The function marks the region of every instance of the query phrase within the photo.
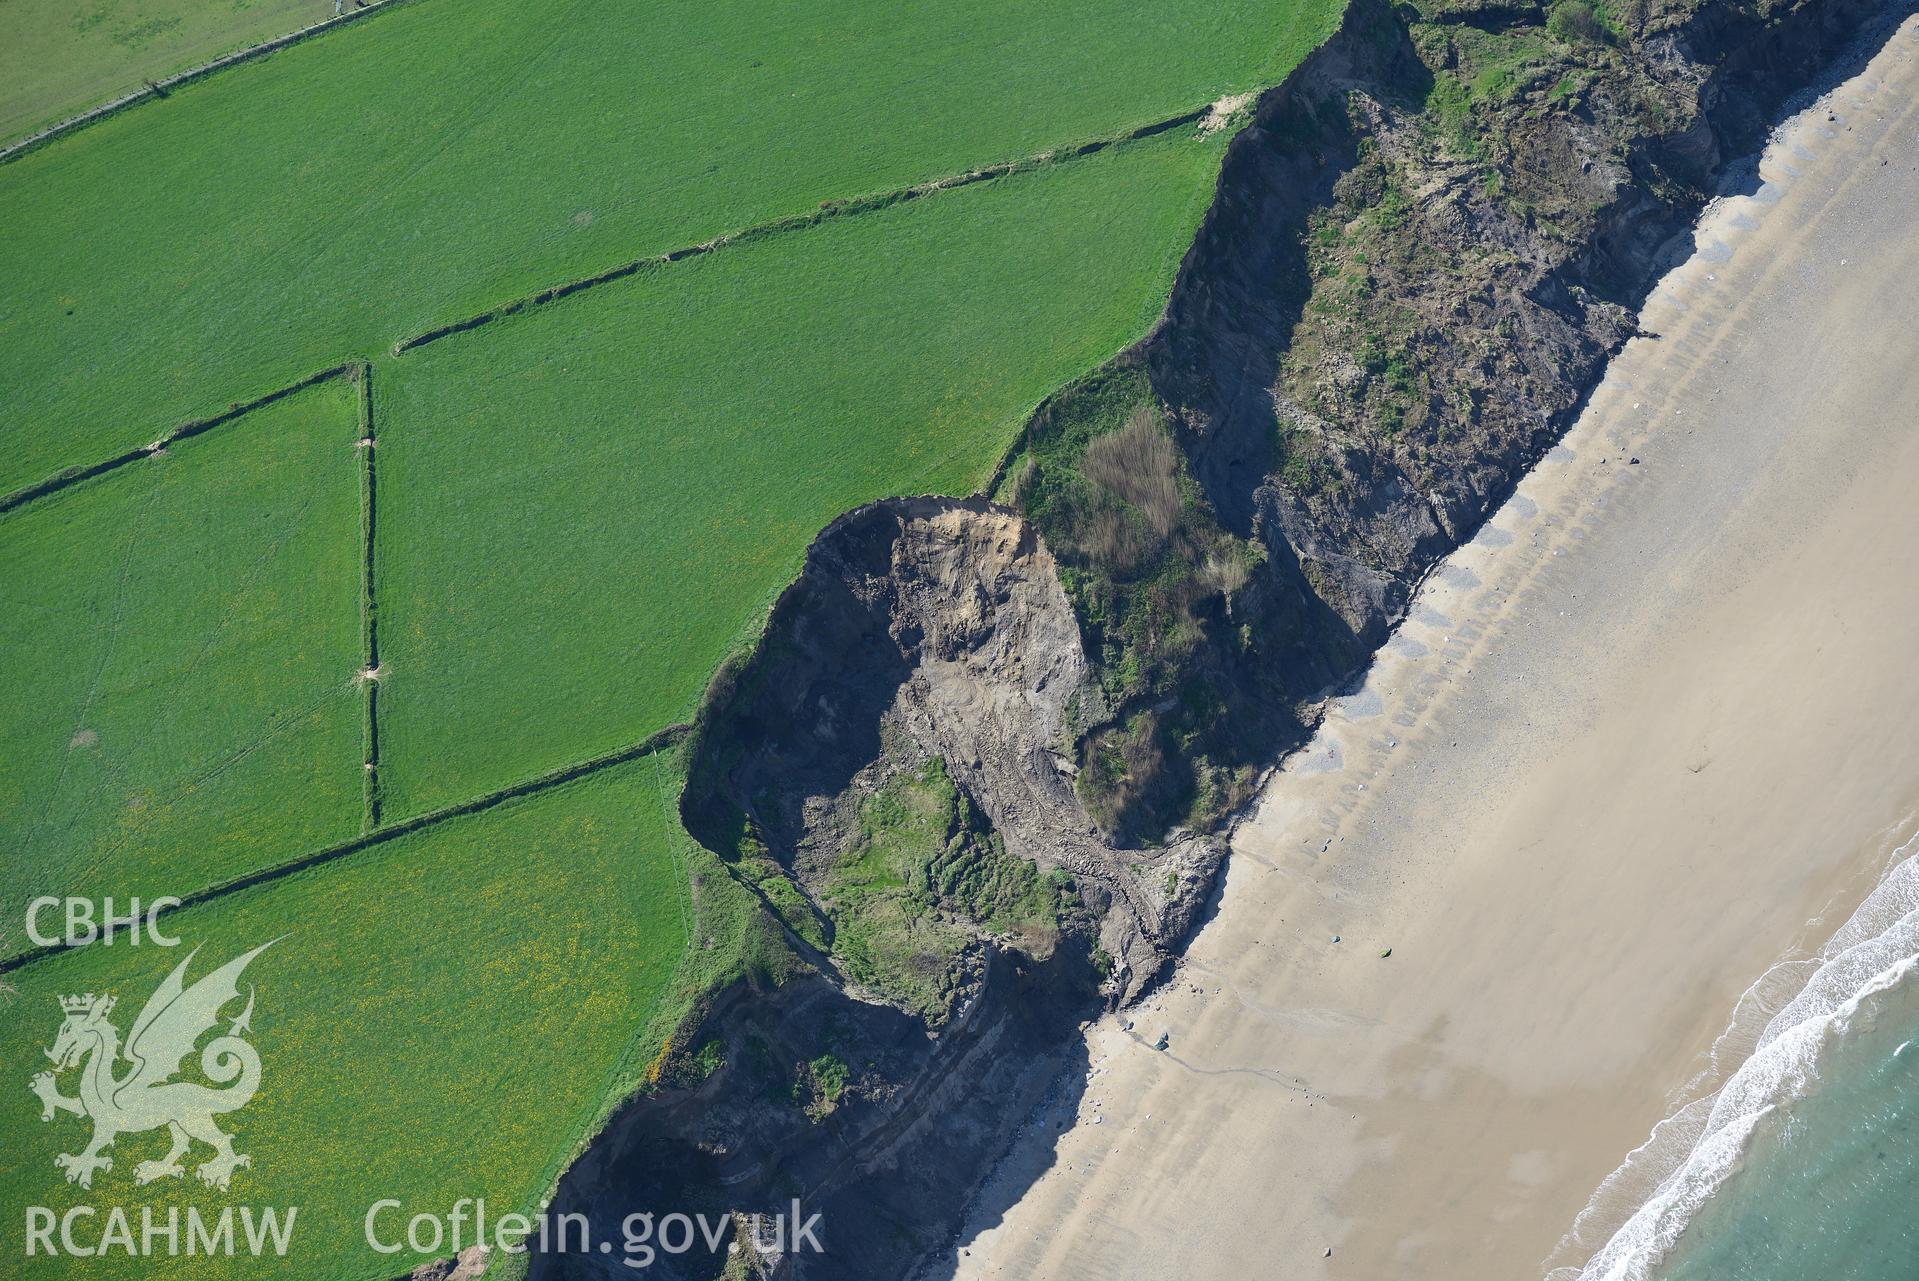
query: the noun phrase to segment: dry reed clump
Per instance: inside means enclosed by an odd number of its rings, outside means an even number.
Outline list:
[[[1160,542],[1121,510],[1106,508],[1093,513],[1089,518],[1080,540],[1090,559],[1096,564],[1107,566],[1120,573],[1132,573],[1149,559]]]
[[[1143,405],[1135,409],[1123,427],[1090,443],[1085,452],[1080,471],[1087,479],[1138,509],[1156,535],[1162,539],[1171,533],[1180,518],[1182,502],[1176,477],[1177,463],[1174,444],[1157,423],[1151,407]]]
[[[1121,428],[1089,443],[1078,466],[1082,477],[1118,503],[1102,504],[1086,516],[1080,543],[1092,560],[1126,574],[1153,560],[1179,525],[1184,504],[1177,480],[1177,457],[1174,444],[1158,424],[1152,409],[1143,405],[1135,409]]]
[[[1209,588],[1227,599],[1229,614],[1231,598],[1246,584],[1251,574],[1246,559],[1230,548],[1223,552],[1217,549],[1208,552],[1201,570],[1201,580]]]

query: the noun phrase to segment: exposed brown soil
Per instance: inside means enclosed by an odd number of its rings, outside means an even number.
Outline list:
[[[1086,693],[1090,665],[1054,559],[1018,514],[981,500],[925,498],[875,503],[837,520],[812,546],[804,572],[775,608],[766,641],[752,659],[717,682],[697,742],[684,810],[693,833],[724,856],[737,857],[742,836],[768,851],[799,893],[813,899],[860,828],[860,805],[894,774],[937,758],[1009,854],[1066,875],[1098,919],[1097,944],[1112,961],[1111,991],[1123,999],[1151,978],[1193,919],[1222,853],[1214,838],[1186,834],[1156,848],[1122,851],[1101,838],[1072,792],[1077,706]]]

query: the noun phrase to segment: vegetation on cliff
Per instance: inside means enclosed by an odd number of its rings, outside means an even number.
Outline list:
[[[1097,671],[1098,698],[1081,708],[1078,793],[1104,829],[1127,844],[1149,843],[1177,827],[1210,828],[1247,797],[1258,772],[1310,726],[1312,699],[1347,678],[1403,611],[1420,574],[1474,530],[1566,426],[1609,354],[1634,333],[1634,311],[1667,243],[1706,199],[1729,158],[1752,148],[1771,106],[1837,49],[1871,6],[1863,2],[1705,5],[1689,0],[1554,0],[1554,4],[1356,0],[1340,33],[1285,87],[1268,93],[1228,156],[1217,197],[1158,329],[1138,347],[1055,395],[1034,417],[1000,492],[1030,517],[1056,551]]]

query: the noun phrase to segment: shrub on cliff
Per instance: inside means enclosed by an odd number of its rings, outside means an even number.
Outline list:
[[[1567,45],[1608,43],[1614,38],[1601,10],[1589,0],[1560,0],[1549,12],[1547,26],[1549,33]]]

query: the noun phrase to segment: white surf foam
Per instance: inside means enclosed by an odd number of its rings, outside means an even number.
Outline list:
[[[1815,1088],[1826,1056],[1845,1036],[1859,1012],[1919,972],[1919,834],[1894,852],[1891,869],[1817,955],[1773,965],[1740,999],[1731,1028],[1714,1044],[1711,1066],[1693,1083],[1695,1089],[1707,1079],[1724,1080],[1717,1090],[1681,1105],[1603,1182],[1555,1254],[1573,1255],[1628,1206],[1638,1206],[1582,1267],[1559,1267],[1548,1281],[1645,1281],[1671,1249],[1701,1206],[1734,1174],[1754,1135],[1776,1120],[1781,1108]],[[1720,1069],[1736,1060],[1739,1065],[1726,1076]]]

